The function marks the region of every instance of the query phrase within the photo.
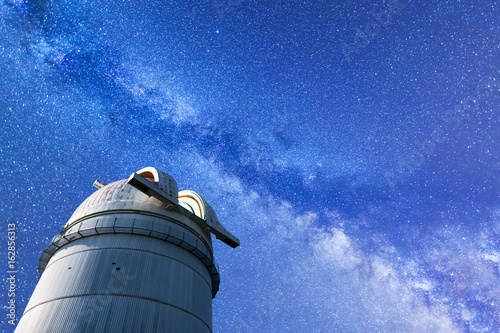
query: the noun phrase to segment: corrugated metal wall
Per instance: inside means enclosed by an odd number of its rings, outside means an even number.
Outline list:
[[[76,327],[76,332],[92,332],[99,327],[99,332],[171,332],[165,328],[178,327],[177,332],[210,332],[212,316],[211,304],[212,294],[210,273],[202,262],[194,255],[175,245],[160,240],[138,235],[116,234],[108,234],[79,239],[66,245],[51,258],[31,299],[18,329],[21,332],[65,332],[70,325]],[[79,301],[86,306],[80,310],[81,315],[75,316],[75,305]],[[123,325],[130,317],[136,318],[130,325],[138,330],[131,330]],[[29,323],[29,327],[22,327],[21,323]],[[50,326],[50,330],[43,329]]]
[[[36,333],[40,332],[63,333],[141,333],[145,332],[170,333],[182,333],[211,332],[210,328],[200,320],[194,320],[192,315],[168,305],[159,303],[144,299],[130,298],[123,296],[84,296],[80,298],[68,298],[55,300],[41,305],[25,314],[25,319],[19,324],[18,331]],[[81,301],[85,297],[85,302]]]

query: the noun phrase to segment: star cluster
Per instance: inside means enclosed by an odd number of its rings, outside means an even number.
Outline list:
[[[44,248],[78,206],[93,190],[91,186],[96,177],[106,182],[122,179],[145,166],[153,166],[174,176],[181,189],[192,189],[204,195],[228,230],[240,238],[242,246],[234,250],[215,242],[215,254],[221,269],[221,288],[214,302],[213,332],[497,332],[500,328],[500,117],[500,4],[496,1],[315,1],[263,1],[217,0],[202,2],[149,1],[52,1],[6,0],[0,3],[0,147],[2,184],[1,229],[4,238],[9,222],[18,224],[18,304],[23,310],[37,282],[37,261]],[[1,321],[4,331],[12,329]]]

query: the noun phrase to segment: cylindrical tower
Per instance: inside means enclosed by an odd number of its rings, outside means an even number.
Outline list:
[[[214,259],[210,233],[214,233],[217,237],[232,247],[239,246],[239,240],[224,229],[210,206],[200,195],[191,191],[178,192],[177,185],[172,177],[154,168],[145,168],[125,179],[107,185],[97,181],[93,184],[100,189],[85,200],[74,213],[59,235],[55,236],[40,258],[39,271],[41,278],[14,333],[61,332],[212,332],[212,300],[219,288],[219,274]]]

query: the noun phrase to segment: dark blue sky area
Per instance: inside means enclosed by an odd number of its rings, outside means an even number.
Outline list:
[[[225,226],[242,240],[241,248],[230,250],[216,243],[216,256],[221,266],[222,287],[214,302],[214,332],[497,332],[500,328],[500,221],[500,128],[498,110],[500,99],[500,4],[496,1],[341,1],[333,2],[212,0],[203,2],[146,1],[50,1],[6,0],[0,3],[0,154],[2,182],[2,238],[8,221],[18,223],[19,307],[23,310],[37,282],[37,260],[48,242],[89,194],[96,177],[110,183],[149,165],[173,175],[181,189],[197,190],[209,201]]]

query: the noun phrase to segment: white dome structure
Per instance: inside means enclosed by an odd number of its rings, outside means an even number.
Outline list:
[[[77,208],[59,235],[55,236],[40,258],[39,271],[41,278],[16,329],[15,333],[87,332],[212,332],[212,299],[219,289],[220,277],[214,258],[210,232],[232,247],[239,246],[239,240],[228,232],[218,221],[214,211],[200,195],[191,191],[178,192],[176,181],[167,174],[154,168],[149,167],[132,174],[129,178],[106,185],[97,180],[94,184],[98,189]]]

